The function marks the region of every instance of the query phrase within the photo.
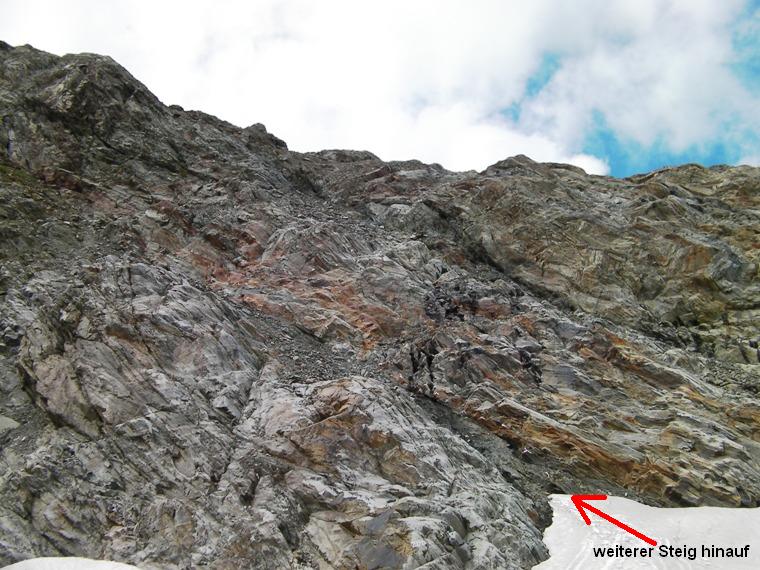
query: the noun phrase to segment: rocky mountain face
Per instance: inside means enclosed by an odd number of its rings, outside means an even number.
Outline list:
[[[760,505],[760,330],[760,168],[688,165],[624,179],[588,175],[576,167],[511,157],[481,172],[452,172],[415,161],[385,163],[367,151],[296,153],[258,124],[242,129],[207,115],[163,104],[111,58],[87,54],[58,57],[31,48],[0,46],[0,564],[38,556],[72,555],[119,560],[147,568],[468,568],[530,568],[548,556],[540,534],[550,522],[549,493],[613,493],[661,506],[711,505],[749,507]]]

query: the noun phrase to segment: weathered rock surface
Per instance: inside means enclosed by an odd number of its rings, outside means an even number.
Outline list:
[[[111,559],[151,568],[529,568],[548,556],[540,534],[550,521],[549,493],[598,492],[625,495],[656,505],[760,506],[760,368],[758,361],[760,302],[760,169],[688,165],[622,180],[588,175],[574,167],[511,157],[481,172],[455,173],[416,161],[384,163],[368,151],[292,152],[261,125],[241,129],[205,114],[164,105],[110,58],[87,54],[58,57],[26,47],[0,46],[0,333],[0,564],[56,554]]]

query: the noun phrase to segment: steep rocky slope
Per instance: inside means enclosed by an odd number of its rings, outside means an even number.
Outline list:
[[[148,568],[529,568],[548,556],[540,533],[550,522],[549,493],[602,492],[638,498],[653,505],[760,506],[760,338],[760,169],[688,165],[624,179],[590,176],[572,166],[509,158],[481,172],[456,173],[415,161],[385,163],[367,151],[295,153],[260,125],[241,129],[205,114],[166,106],[110,58],[87,54],[58,57],[27,47],[0,46],[0,294],[0,563],[61,554],[120,560]]]

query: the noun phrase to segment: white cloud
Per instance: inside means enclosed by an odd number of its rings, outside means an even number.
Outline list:
[[[665,137],[668,149],[679,152],[693,145],[711,141],[723,132],[727,122],[739,118],[754,120],[757,101],[728,70],[733,58],[731,26],[742,5],[738,2],[704,3],[658,2],[656,11],[645,5],[639,18],[625,30],[617,30],[618,35],[583,50],[569,60],[542,93],[526,106],[530,125],[572,145],[585,131],[594,108],[604,114],[608,124],[617,134],[643,145],[652,145],[658,138]],[[602,20],[616,22],[631,12],[612,8],[605,11]]]
[[[444,0],[366,2],[346,1],[269,0],[257,2],[128,2],[4,0],[0,37],[11,43],[28,43],[56,53],[86,51],[107,53],[125,66],[164,101],[203,110],[240,125],[262,122],[297,151],[339,147],[369,149],[386,159],[421,158],[454,169],[480,169],[507,156],[522,153],[539,160],[571,162],[598,174],[609,170],[603,159],[582,154],[582,140],[590,127],[593,109],[601,112],[619,135],[646,145],[659,138],[678,150],[719,135],[727,117],[754,119],[757,102],[726,69],[732,58],[731,27],[742,6],[738,0],[719,2],[684,0],[580,1],[574,2],[484,0],[464,3]],[[524,99],[526,83],[548,52],[560,55],[561,66],[550,82],[534,99]],[[524,109],[518,121],[509,119],[500,111],[521,101]]]
[[[743,157],[735,164],[740,165],[744,165],[751,166],[760,167],[760,155],[748,155]]]

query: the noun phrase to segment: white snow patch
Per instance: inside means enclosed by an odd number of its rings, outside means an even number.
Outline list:
[[[553,523],[544,532],[544,542],[550,551],[550,559],[534,567],[534,570],[619,570],[640,569],[695,570],[700,569],[721,570],[760,569],[760,508],[742,509],[707,507],[681,508],[662,508],[650,507],[625,498],[611,497],[603,501],[589,501],[588,503],[656,541],[659,545],[653,548],[652,557],[627,558],[623,557],[595,557],[593,547],[621,547],[650,548],[647,543],[625,532],[593,513],[588,513],[592,525],[586,525],[568,495],[551,495],[550,500],[553,510]],[[710,546],[743,548],[749,544],[748,556],[743,558],[702,558],[702,545]],[[661,556],[660,548],[686,548],[680,556]],[[689,559],[689,548],[693,548],[694,559]]]
[[[140,570],[135,566],[111,561],[97,560],[75,557],[45,557],[25,560],[5,567],[1,570]]]

